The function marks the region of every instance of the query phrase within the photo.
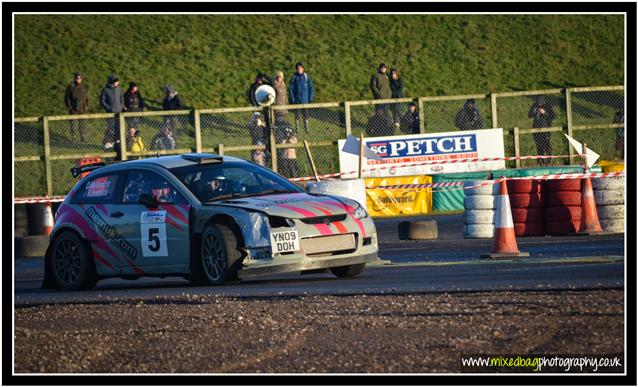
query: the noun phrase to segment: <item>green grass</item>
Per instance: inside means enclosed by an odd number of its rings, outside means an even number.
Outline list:
[[[136,81],[152,107],[162,98],[161,85],[169,83],[175,86],[188,107],[205,108],[248,106],[245,94],[258,69],[271,74],[282,69],[289,78],[294,63],[302,60],[315,81],[316,102],[370,99],[369,78],[381,61],[398,68],[404,79],[407,97],[467,94],[598,85],[623,84],[623,20],[621,16],[545,15],[516,16],[394,15],[179,16],[16,15],[15,20],[15,117],[67,114],[63,101],[64,90],[76,70],[82,71],[91,91],[93,112],[100,112],[98,96],[108,74],[117,73],[125,86],[130,79]],[[202,147],[215,149],[221,142],[227,147],[248,145],[252,142],[247,130],[251,112],[201,115]],[[610,124],[623,96],[619,92],[575,93],[572,97],[574,125]],[[70,135],[69,121],[50,121],[51,154],[100,153],[106,119],[87,120],[87,143],[80,143]],[[331,141],[345,137],[344,113],[339,107],[310,110],[308,135],[300,127],[299,142]],[[454,117],[464,101],[427,102],[424,108],[426,132],[454,131]],[[533,97],[498,98],[498,126],[529,128],[532,121],[526,116]],[[16,164],[16,196],[44,193],[44,162],[20,162]],[[15,125],[15,151],[17,156],[44,155],[41,123],[27,123]],[[614,129],[575,131],[575,138],[586,142],[606,159],[614,158]],[[336,146],[312,146],[312,151],[319,174],[339,171]],[[69,172],[74,160],[52,162],[54,194],[65,194],[74,182]],[[359,135],[375,109],[369,105],[352,107],[352,134]],[[183,131],[177,138],[179,148],[195,148],[193,124],[188,116],[179,117]],[[161,123],[162,117],[140,118],[141,135],[147,148]],[[554,126],[566,125],[564,95],[551,95],[557,115]],[[521,135],[521,155],[537,154],[531,134]],[[303,148],[296,149],[302,177],[313,174]],[[476,100],[486,127],[491,127],[490,101]],[[559,132],[551,134],[556,152],[567,153],[567,143]],[[514,155],[512,135],[505,137],[505,155]],[[250,159],[250,150],[225,153]],[[289,110],[287,120],[294,123],[294,112]],[[535,162],[522,162],[523,166],[535,166]]]
[[[116,73],[125,85],[131,80],[138,82],[144,95],[151,100],[162,100],[161,85],[169,83],[175,86],[187,105],[200,108],[247,106],[245,94],[258,69],[271,74],[280,69],[289,77],[295,62],[302,61],[315,80],[316,100],[320,102],[370,99],[369,79],[381,61],[399,69],[404,79],[406,96],[447,95],[574,86],[623,84],[623,17],[615,15],[258,15],[251,16],[209,15],[15,15],[15,117],[66,114],[62,94],[74,71],[81,70],[90,89],[92,110],[99,113],[98,96],[109,74]]]

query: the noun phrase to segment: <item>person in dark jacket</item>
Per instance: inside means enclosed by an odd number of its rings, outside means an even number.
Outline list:
[[[408,106],[408,110],[401,119],[401,131],[406,134],[420,134],[420,121],[418,112],[416,110],[416,105],[414,102],[410,102]]]
[[[371,77],[370,84],[370,88],[372,92],[374,99],[390,99],[392,96],[392,91],[390,87],[390,83],[387,74],[387,67],[383,62],[379,66],[378,71]],[[388,106],[387,104],[375,104],[375,110],[383,110],[385,114],[387,114]]]
[[[164,111],[183,110],[184,108],[178,95],[177,91],[170,85],[164,85],[163,89],[165,93],[165,98],[163,99],[162,106]],[[167,115],[164,119],[164,125],[170,129],[172,135],[176,136],[178,134],[179,126],[179,122],[177,116],[171,115]]]
[[[88,87],[82,81],[82,75],[79,71],[74,74],[74,80],[67,88],[65,92],[65,104],[69,110],[69,114],[74,115],[85,114],[89,113],[90,108],[89,103]],[[72,137],[76,138],[76,131],[79,132],[81,142],[85,142],[86,130],[86,120],[71,120],[70,123],[71,127],[70,128]]]
[[[375,111],[375,114],[368,120],[366,128],[366,135],[369,137],[376,137],[392,135],[393,133],[393,126],[388,114],[383,111],[379,109]]]
[[[169,124],[166,122],[164,122],[161,127],[159,132],[152,138],[150,145],[150,150],[169,150],[176,149],[177,145]]]
[[[544,97],[539,97],[532,105],[528,113],[528,117],[533,119],[532,128],[544,128],[551,127],[552,123],[555,118],[555,113],[551,104],[546,101]],[[536,144],[538,155],[551,155],[552,149],[550,140],[551,134],[550,132],[543,132],[539,133],[533,133],[533,137]],[[542,165],[550,164],[550,159],[538,159],[538,163]]]
[[[314,84],[312,78],[309,74],[305,73],[305,69],[302,63],[299,62],[295,64],[296,72],[292,76],[289,83],[289,102],[292,104],[308,104],[314,102]],[[305,133],[308,133],[308,122],[307,109],[295,109],[295,130],[298,131],[298,121],[301,115],[303,117]]]
[[[100,98],[100,105],[104,108],[107,113],[120,113],[127,110],[124,104],[123,91],[122,91],[118,77],[114,75],[110,75],[108,78],[107,84],[102,90]],[[109,118],[107,121],[107,127],[103,141],[104,150],[110,150],[119,147],[118,132],[119,134],[119,120],[116,118]]]
[[[455,119],[455,125],[458,130],[475,130],[483,128],[483,121],[480,112],[476,106],[474,99],[469,99],[465,101],[463,108],[462,107],[457,113]]]
[[[258,74],[255,79],[255,80],[251,85],[248,91],[248,98],[252,105],[256,107],[260,107],[256,99],[255,93],[258,88],[263,85],[268,85],[272,86],[273,82],[265,73],[258,72]]]
[[[391,91],[391,98],[405,98],[404,94],[403,89],[404,88],[402,79],[399,75],[397,69],[392,68],[390,71],[390,79],[389,79]],[[398,103],[391,104],[391,108],[394,124],[397,129],[400,127],[401,111],[402,104]]]
[[[142,112],[144,109],[144,100],[138,86],[135,82],[130,82],[127,90],[124,94],[124,104],[126,108],[127,112]],[[129,128],[139,128],[140,118],[138,117],[130,117],[126,119]]]

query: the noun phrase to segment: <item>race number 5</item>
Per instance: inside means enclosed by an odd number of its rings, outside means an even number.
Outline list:
[[[166,225],[162,223],[160,224],[141,224],[141,238],[142,252],[144,257],[153,256],[168,256],[166,234]]]

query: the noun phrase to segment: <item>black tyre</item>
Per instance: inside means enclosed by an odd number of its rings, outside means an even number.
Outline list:
[[[71,231],[64,231],[58,235],[53,243],[53,247],[50,259],[52,275],[55,281],[60,289],[71,291],[93,288],[98,281],[96,272],[95,263],[90,253],[90,248],[85,241],[80,238],[77,234]]]
[[[354,277],[359,274],[364,270],[366,263],[361,263],[352,265],[335,267],[329,269],[335,277],[344,278],[349,278]]]
[[[206,227],[201,238],[199,258],[191,275],[192,281],[197,284],[220,285],[237,278],[237,271],[240,264],[242,255],[239,244],[239,240],[231,228],[225,225],[219,224],[211,224]]]

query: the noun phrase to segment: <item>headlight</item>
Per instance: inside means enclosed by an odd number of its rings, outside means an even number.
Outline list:
[[[357,205],[354,210],[353,213],[354,218],[357,219],[366,218],[368,215],[366,211],[361,205],[357,203]]]

